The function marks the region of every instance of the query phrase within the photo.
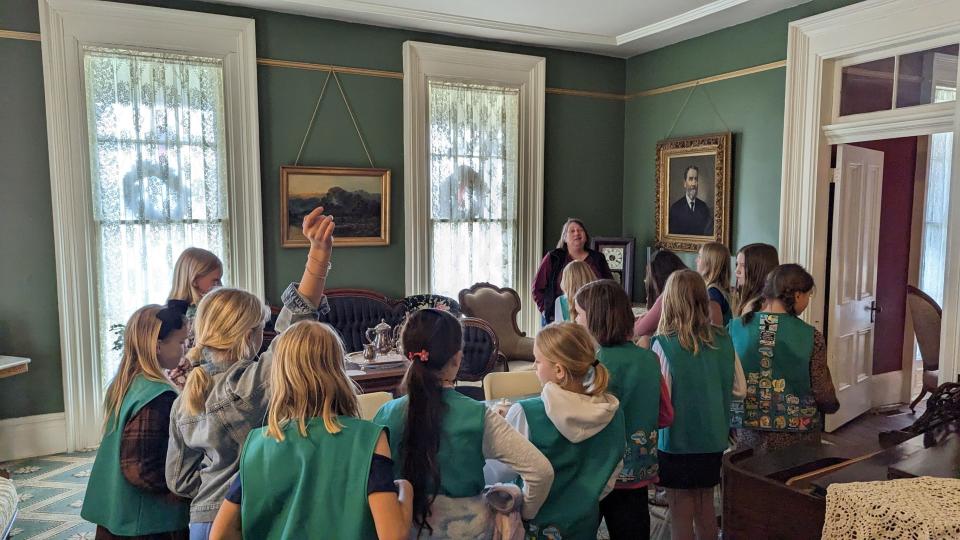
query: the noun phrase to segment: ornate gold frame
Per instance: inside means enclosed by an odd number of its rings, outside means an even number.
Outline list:
[[[390,244],[390,183],[391,173],[390,169],[370,168],[281,166],[280,202],[281,206],[280,227],[281,244],[282,248],[301,247],[309,247],[309,241],[289,237],[289,218],[287,206],[289,193],[289,175],[360,176],[380,177],[381,181],[381,227],[379,236],[365,237],[344,237],[338,236],[334,232],[334,245],[339,247],[366,246],[385,246]],[[339,220],[341,216],[333,216]]]
[[[713,241],[730,246],[730,202],[731,186],[730,165],[731,132],[723,133],[668,140],[658,142],[656,150],[656,243],[658,247],[679,251],[697,251],[705,243]],[[672,156],[715,154],[713,217],[715,233],[711,236],[668,234],[667,220],[669,215],[669,187],[668,166]]]

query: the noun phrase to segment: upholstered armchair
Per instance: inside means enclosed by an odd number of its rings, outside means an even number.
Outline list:
[[[940,340],[942,311],[940,306],[931,297],[915,287],[907,285],[907,304],[923,363],[922,386],[921,392],[909,406],[912,412],[921,399],[929,392],[934,392],[938,388],[940,349]]]
[[[459,294],[459,302],[464,315],[484,320],[492,327],[499,341],[500,349],[508,361],[533,361],[533,340],[520,331],[515,320],[521,308],[520,299],[516,291],[510,288],[500,288],[488,283],[477,283],[470,288],[462,290]]]

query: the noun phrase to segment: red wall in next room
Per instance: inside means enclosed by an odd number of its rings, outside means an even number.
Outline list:
[[[902,358],[906,304],[906,287],[908,279],[912,217],[917,147],[917,137],[909,137],[859,143],[854,145],[884,152],[884,168],[880,223],[880,237],[878,253],[877,284],[877,302],[883,311],[878,314],[874,334],[873,374],[880,374],[902,369]]]

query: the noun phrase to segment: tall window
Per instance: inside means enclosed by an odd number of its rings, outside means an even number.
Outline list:
[[[953,132],[933,134],[930,140],[930,151],[925,200],[922,247],[921,255],[919,288],[929,295],[942,306],[945,278],[948,203],[950,186],[953,139]]]
[[[514,287],[517,239],[517,182],[519,102],[519,89],[435,80],[428,82],[430,146],[430,258],[431,292],[456,297],[459,291],[478,282],[489,282],[502,287]]]
[[[102,354],[101,383],[105,385],[114,377],[121,353],[112,349],[114,325],[125,323],[132,312],[146,303],[163,303],[170,289],[174,262],[183,249],[192,246],[210,249],[226,262],[229,240],[224,134],[222,60],[216,59],[89,47],[84,49],[84,62],[90,149],[93,211],[98,243],[98,333]],[[227,264],[224,282],[229,282],[229,269]]]
[[[435,293],[457,298],[459,291],[481,281],[515,289],[521,298],[520,329],[532,332],[540,326],[530,287],[542,254],[545,58],[408,41],[404,45],[404,225],[405,288],[407,294]]]

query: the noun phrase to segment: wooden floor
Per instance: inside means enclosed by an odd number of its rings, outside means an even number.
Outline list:
[[[924,413],[926,401],[922,401],[916,408],[916,412],[912,413],[906,405],[902,405],[898,410],[882,413],[868,412],[840,428],[832,433],[826,433],[822,435],[823,440],[839,444],[879,448],[878,436],[879,432],[901,429],[909,426],[917,420]]]

